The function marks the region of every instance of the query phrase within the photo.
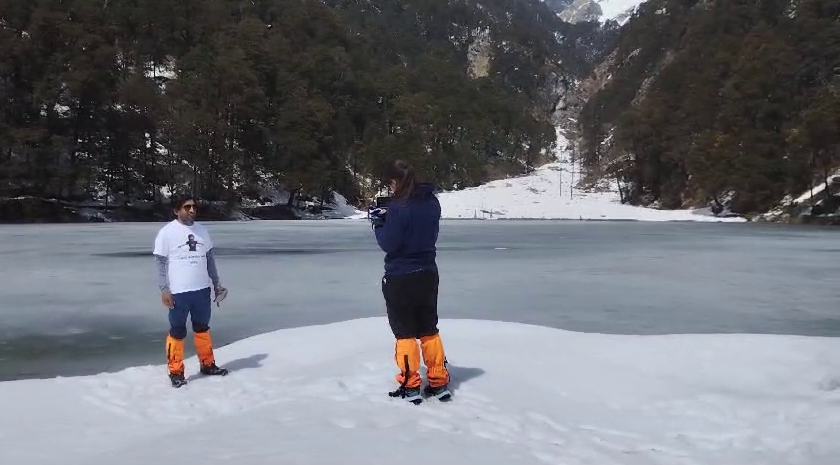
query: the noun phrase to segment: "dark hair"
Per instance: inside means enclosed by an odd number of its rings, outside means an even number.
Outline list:
[[[191,200],[196,201],[195,197],[190,194],[183,194],[181,195],[173,195],[171,198],[171,204],[174,211],[180,210],[187,201]]]
[[[401,200],[409,198],[414,192],[416,183],[415,172],[412,166],[402,160],[395,160],[388,169],[387,175],[388,179],[396,181],[396,185],[395,190],[392,195],[393,199]]]

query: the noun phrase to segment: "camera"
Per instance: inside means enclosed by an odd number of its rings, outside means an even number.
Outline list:
[[[380,227],[384,225],[386,218],[388,206],[391,200],[390,196],[379,196],[375,198],[373,205],[370,206],[368,210],[368,218],[374,227]]]

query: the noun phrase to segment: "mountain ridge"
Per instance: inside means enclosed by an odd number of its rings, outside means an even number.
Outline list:
[[[840,163],[837,149],[840,70],[840,28],[835,20],[840,10],[837,0],[774,1],[759,5],[744,1],[650,0],[641,4],[633,17],[623,26],[614,51],[581,85],[589,91],[579,119],[579,149],[593,181],[606,176],[622,184],[622,198],[629,203],[670,209],[711,205],[715,211],[730,212],[758,220],[837,222],[836,186],[829,180]],[[825,184],[830,188],[817,190],[818,196],[805,202],[792,202],[810,189]]]

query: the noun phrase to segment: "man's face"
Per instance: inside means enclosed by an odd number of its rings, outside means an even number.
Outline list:
[[[197,212],[197,208],[196,204],[194,200],[187,200],[182,206],[176,213],[180,222],[188,225],[193,223]]]

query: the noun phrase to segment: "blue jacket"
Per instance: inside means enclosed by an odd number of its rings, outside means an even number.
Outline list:
[[[418,183],[411,198],[399,201],[393,200],[388,207],[386,218],[383,226],[375,228],[375,234],[378,245],[386,253],[385,260],[385,275],[405,274],[425,270],[437,270],[436,259],[436,244],[438,237],[441,208],[432,183]]]

